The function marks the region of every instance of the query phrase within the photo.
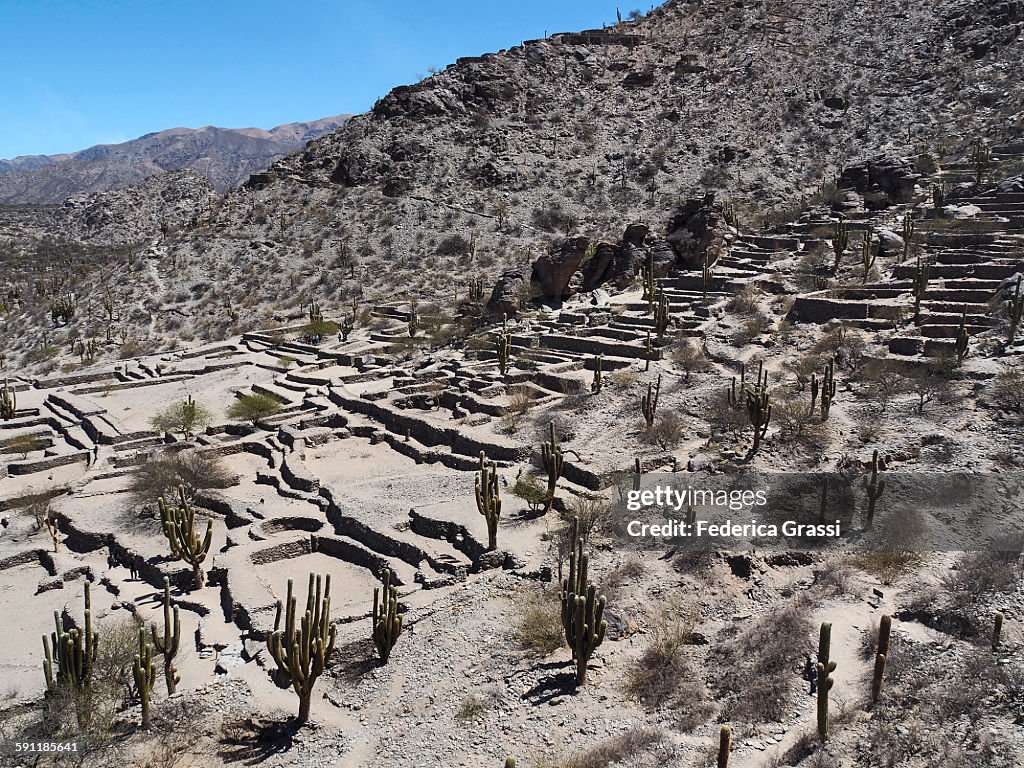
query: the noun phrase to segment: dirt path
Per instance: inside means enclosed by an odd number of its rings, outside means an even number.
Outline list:
[[[835,683],[830,695],[830,711],[833,716],[838,712],[862,707],[869,692],[864,687],[864,677],[870,673],[872,664],[860,658],[859,651],[862,644],[862,632],[867,629],[874,633],[883,614],[892,611],[891,596],[887,596],[875,609],[866,600],[855,603],[839,602],[820,608],[813,614],[816,628],[822,622],[832,622],[831,647],[831,658],[837,666],[833,676]],[[794,720],[787,725],[783,738],[774,745],[762,750],[756,748],[739,751],[730,762],[738,768],[760,768],[777,764],[776,760],[790,749],[806,734],[817,732],[816,697],[806,695]]]

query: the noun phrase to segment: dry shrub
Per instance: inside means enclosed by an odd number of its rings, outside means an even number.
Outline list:
[[[783,367],[792,373],[798,385],[801,392],[805,390],[806,386],[810,383],[812,375],[821,371],[824,367],[822,357],[816,354],[805,354],[795,358],[789,359],[783,362]]]
[[[678,727],[691,730],[707,720],[714,708],[707,700],[708,689],[686,656],[691,644],[698,613],[692,609],[669,608],[654,623],[652,640],[627,672],[624,687],[628,696],[642,703],[648,711],[670,710]]]
[[[748,425],[748,419],[745,407],[733,408],[728,401],[729,383],[724,383],[722,387],[714,390],[709,400],[706,413],[709,420],[717,432],[732,432],[743,429]],[[737,392],[740,387],[737,383]]]
[[[867,551],[856,556],[850,560],[852,565],[876,577],[883,585],[891,585],[903,575],[915,569],[920,565],[922,558],[918,552],[884,549]]]
[[[502,690],[496,686],[484,686],[478,691],[471,692],[463,699],[455,716],[461,720],[471,720],[476,719],[498,707],[501,703],[503,696]]]
[[[529,387],[521,385],[510,388],[508,395],[508,405],[505,410],[521,415],[528,412],[535,402],[535,391]]]
[[[725,704],[725,716],[730,720],[738,720],[753,723],[781,721],[790,713],[793,695],[793,684],[799,680],[796,672],[812,643],[811,605],[807,599],[798,599],[751,624],[736,637],[723,644],[717,666],[723,671],[718,680],[719,688],[730,697]]]
[[[1020,415],[1024,409],[1024,372],[1018,371],[1004,371],[999,373],[988,387],[988,392],[993,402],[999,406]]]
[[[509,434],[515,433],[518,429],[522,418],[535,403],[535,393],[531,388],[524,386],[517,386],[510,389],[508,393],[508,405],[503,409],[501,418],[503,431]]]
[[[197,492],[210,489],[223,489],[235,484],[237,480],[228,470],[219,455],[192,450],[185,450],[169,455],[157,455],[144,462],[133,475],[131,494],[136,503],[155,506],[157,499],[162,496],[169,499],[176,495],[178,486],[184,487],[187,496],[192,499]]]
[[[656,765],[665,764],[657,758],[663,756],[666,751],[671,748],[666,734],[662,731],[644,727],[636,727],[630,730],[607,739],[563,761],[560,768],[607,768],[611,766],[624,764],[628,761],[638,761],[642,757],[650,757],[652,761],[638,762],[634,764]]]
[[[625,584],[638,581],[645,573],[644,562],[637,557],[632,557],[607,573],[601,580],[604,594],[610,603],[617,602],[616,598]]]
[[[613,385],[617,388],[624,389],[631,389],[639,382],[639,373],[631,368],[624,368],[609,373],[605,378]]]
[[[730,298],[726,305],[726,309],[731,312],[742,315],[748,315],[759,311],[759,303],[762,298],[763,294],[756,286],[748,284]]]
[[[666,450],[678,446],[685,436],[685,422],[676,410],[664,410],[656,419],[652,427],[642,432],[643,439],[648,442],[657,445]]]
[[[817,402],[815,410],[811,411],[809,394],[801,394],[782,389],[776,389],[772,394],[772,420],[780,427],[780,434],[784,441],[800,445],[818,445],[824,440],[826,433],[826,425],[821,421]]]
[[[838,559],[829,559],[813,571],[814,579],[814,587],[828,595],[841,596],[849,594],[853,575],[853,570],[850,565]]]
[[[526,472],[519,475],[512,489],[514,495],[526,502],[531,512],[539,512],[549,499],[549,494],[546,485],[542,485],[535,475]]]
[[[691,339],[682,338],[673,347],[670,354],[672,362],[684,372],[685,379],[689,381],[690,373],[706,370],[708,366],[708,359],[702,349]]]
[[[558,595],[553,592],[547,593],[538,589],[532,589],[520,593],[515,600],[515,610],[514,627],[516,639],[523,648],[540,657],[547,656],[562,647],[565,643]]]
[[[587,542],[591,539],[594,533],[603,530],[607,525],[610,519],[610,506],[607,499],[576,496],[570,501],[566,512],[561,514],[562,519],[567,523],[567,528],[571,534],[571,522],[575,519],[579,519],[579,533]]]
[[[966,554],[957,561],[952,572],[944,578],[940,590],[919,595],[907,608],[909,614],[935,629],[963,638],[974,638],[988,642],[992,619],[988,606],[994,596],[1013,591],[1021,580],[1020,557],[1017,553],[989,552],[972,552]]]
[[[998,592],[1008,591],[1014,587],[1021,577],[1020,567],[1021,559],[1019,554],[1014,552],[970,552],[958,560],[952,573],[943,580],[944,588],[959,601],[967,600],[975,601]]]

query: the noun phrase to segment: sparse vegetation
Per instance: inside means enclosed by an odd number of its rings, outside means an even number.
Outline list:
[[[0,562],[12,682],[0,710],[0,739],[87,736],[81,765],[288,764],[331,756],[355,767],[377,748],[394,764],[500,761],[518,751],[520,768],[687,766],[982,768],[1016,765],[1024,684],[1019,662],[1021,558],[991,551],[1017,543],[1000,529],[1019,517],[1014,491],[1024,400],[1020,360],[1021,93],[1019,22],[1001,4],[807,4],[668,4],[580,34],[555,32],[505,52],[465,58],[380,98],[371,111],[218,195],[195,172],[157,174],[137,189],[71,197],[62,205],[0,207]],[[734,544],[622,534],[626,523],[663,521],[633,494],[655,486],[781,489],[794,483],[777,510],[807,523],[843,518],[843,542],[802,550],[801,537],[755,535]],[[31,623],[57,609],[49,666],[66,674],[42,696],[15,678],[41,651]],[[312,577],[305,607],[285,580],[327,570],[344,595]],[[299,716],[284,723],[268,684],[297,693]],[[684,501],[667,515],[689,524],[706,516]],[[74,595],[88,581],[95,603],[84,616]],[[770,510],[727,511],[733,524]],[[942,485],[963,473],[963,499]],[[892,611],[892,632],[876,631],[882,611]],[[985,554],[947,553],[984,542]],[[0,194],[21,176],[0,173]],[[86,638],[99,630],[94,662]]]

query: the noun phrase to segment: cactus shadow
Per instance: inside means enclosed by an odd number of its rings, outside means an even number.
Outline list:
[[[512,525],[524,525],[542,518],[546,513],[542,508],[535,511],[525,507],[513,511],[505,517],[505,521]]]
[[[523,699],[530,701],[535,704],[544,704],[559,696],[572,695],[576,693],[576,682],[574,672],[563,671],[544,676],[530,689],[523,694]],[[564,668],[567,664],[561,661],[539,665],[538,669],[545,669]]]
[[[285,721],[271,721],[247,717],[225,723],[222,734],[219,739],[218,755],[228,764],[236,763],[248,766],[261,764],[274,756],[288,752],[294,742],[294,738],[300,727],[292,717]]]
[[[360,679],[371,671],[380,667],[380,661],[375,655],[373,642],[368,639],[361,639],[349,643],[336,649],[334,656],[335,661],[329,665],[329,671],[335,678],[348,684],[358,683]]]

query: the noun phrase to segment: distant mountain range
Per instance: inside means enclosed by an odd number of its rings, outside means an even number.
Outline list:
[[[230,129],[208,126],[196,129],[175,128],[149,134],[121,144],[99,145],[68,154],[23,156],[0,161],[0,204],[57,204],[74,195],[113,191],[137,184],[151,176],[169,171],[190,169],[207,178],[218,192],[246,180],[250,174],[264,169],[276,160],[304,147],[305,143],[342,127],[350,116],[340,115],[309,122],[290,123],[267,130],[256,128]]]

